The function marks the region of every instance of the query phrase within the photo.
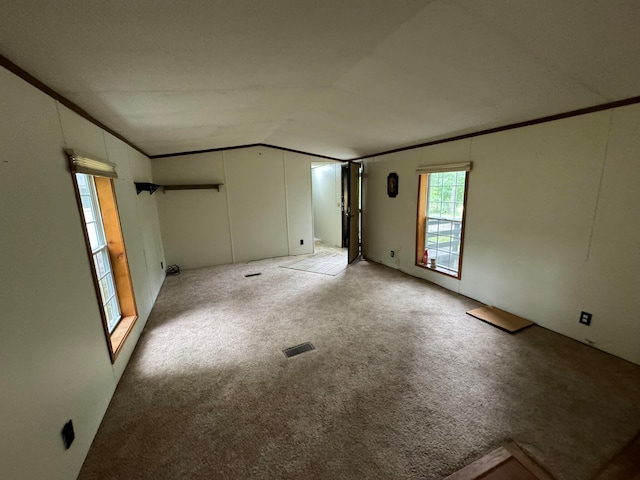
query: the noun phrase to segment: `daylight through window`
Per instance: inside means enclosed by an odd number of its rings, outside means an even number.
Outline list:
[[[417,237],[416,264],[458,278],[460,277],[463,242],[466,193],[468,170],[455,170],[453,171],[436,171],[420,174]]]
[[[72,150],[67,150],[70,168],[76,190],[89,259],[102,320],[112,362],[114,363],[137,319],[137,310],[119,216],[113,180],[117,175],[114,164],[80,155]]]
[[[109,333],[113,332],[121,318],[120,307],[116,293],[114,276],[109,257],[109,253],[94,181],[93,177],[85,174],[76,174],[78,187],[81,200],[84,219],[91,248],[96,275],[106,319]]]

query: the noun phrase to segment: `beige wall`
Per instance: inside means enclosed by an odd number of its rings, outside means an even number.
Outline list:
[[[342,167],[340,163],[333,163],[317,167],[312,169],[313,205],[314,231],[315,237],[337,247],[342,247],[342,239],[341,176]]]
[[[227,196],[224,185],[219,192],[215,190],[182,190],[162,192],[158,191],[153,195],[157,200],[162,234],[166,257],[169,264],[177,264],[184,268],[193,268],[201,266],[232,263],[232,247],[229,224]],[[222,151],[204,154],[152,160],[153,179],[157,184],[186,184],[225,183],[224,164]]]
[[[297,255],[313,252],[313,215],[312,204],[311,158],[305,155],[289,152],[284,152],[285,172],[286,180],[285,184],[287,204],[287,224],[289,235],[289,255]],[[300,239],[304,240],[304,244],[300,245]]]
[[[179,184],[224,183],[220,190],[191,190],[156,193],[167,261],[178,265],[184,269],[254,260],[273,257],[311,253],[313,249],[310,166],[312,157],[265,147],[253,147],[152,160],[154,182],[161,184]]]
[[[4,69],[0,69],[1,114],[0,119],[0,262],[4,272],[0,279],[0,426],[0,478],[41,479],[67,479],[76,477],[104,414],[113,392],[144,325],[164,277],[160,262],[163,258],[154,199],[136,195],[133,180],[150,181],[150,163],[147,158],[64,107]],[[120,177],[114,183],[140,318],[115,364],[111,364],[98,307],[71,177],[63,150],[67,146],[116,162]],[[63,423],[73,420],[77,438],[70,449],[65,451],[60,433]]]
[[[635,219],[637,207],[640,203],[640,138],[640,106],[636,105],[383,156],[365,160],[364,233],[364,254],[368,258],[433,282],[483,302],[529,318],[543,326],[640,364],[640,243],[640,224]],[[464,255],[460,281],[414,266],[418,177],[414,171],[418,165],[473,161],[469,182]],[[386,176],[394,170],[400,177],[399,197],[389,198],[386,194]],[[582,309],[594,315],[591,327],[580,325],[577,320]],[[390,259],[389,250],[395,250],[395,257]]]

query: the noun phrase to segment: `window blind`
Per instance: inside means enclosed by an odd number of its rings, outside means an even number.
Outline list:
[[[113,178],[117,178],[116,165],[108,161],[91,158],[85,156],[72,149],[66,149],[65,151],[69,160],[70,169],[72,173],[80,173],[89,175]]]
[[[472,162],[465,162],[461,163],[456,163],[435,165],[431,165],[421,166],[417,167],[416,172],[418,174],[428,174],[441,172],[462,171],[470,171],[472,166]]]

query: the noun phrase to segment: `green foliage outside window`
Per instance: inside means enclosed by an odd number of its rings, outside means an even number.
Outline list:
[[[442,172],[429,175],[429,193],[427,210],[427,216],[431,218],[458,220],[462,220],[464,205],[465,172]]]

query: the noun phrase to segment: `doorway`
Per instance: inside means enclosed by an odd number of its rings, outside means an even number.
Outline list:
[[[348,263],[352,263],[361,255],[361,165],[354,162],[350,162],[342,165],[341,173],[342,201],[342,237],[343,241],[342,246],[348,249]]]
[[[360,165],[352,162],[345,163],[331,162],[312,163],[312,191],[315,250],[331,247],[338,250],[343,250],[345,254],[345,263],[354,261],[360,254]]]

